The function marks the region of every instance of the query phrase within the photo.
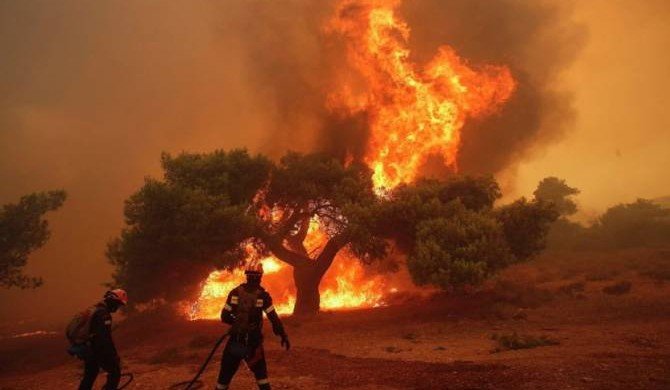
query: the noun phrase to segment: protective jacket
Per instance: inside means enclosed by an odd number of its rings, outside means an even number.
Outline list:
[[[118,355],[112,336],[112,318],[111,314],[103,302],[96,305],[96,309],[91,319],[91,327],[90,331],[91,335],[91,346],[93,354],[99,359],[104,360],[118,360]]]
[[[262,339],[262,330],[263,312],[265,312],[272,325],[273,333],[278,336],[285,336],[284,328],[282,323],[274,308],[270,294],[261,286],[244,283],[231,291],[228,296],[221,314],[221,320],[225,323],[232,325],[231,332],[231,338],[235,338],[235,336],[247,336],[250,338]]]
[[[119,384],[120,376],[120,360],[114,343],[112,337],[112,316],[104,302],[101,302],[95,305],[95,310],[92,316],[90,326],[90,344],[91,353],[84,357],[84,375],[79,387],[80,390],[91,390],[98,374],[101,369],[107,372],[107,382],[104,389],[115,390]]]
[[[224,349],[216,389],[223,390],[228,389],[230,383],[242,360],[244,360],[254,375],[260,390],[270,390],[270,384],[267,375],[267,367],[263,345],[262,328],[263,312],[265,312],[272,325],[273,333],[282,337],[282,343],[286,342],[288,349],[288,340],[283,326],[276,312],[269,294],[260,285],[245,283],[230,291],[221,314],[221,318],[223,322],[231,325],[230,336]]]

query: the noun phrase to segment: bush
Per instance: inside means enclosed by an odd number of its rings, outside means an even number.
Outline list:
[[[640,246],[657,246],[670,244],[670,209],[666,209],[650,200],[639,199],[635,202],[628,204],[620,204],[610,208],[599,218],[593,228],[606,245],[618,248],[624,248]]]
[[[417,238],[414,250],[408,261],[408,268],[414,281],[419,285],[430,284],[446,289],[454,286],[477,285],[498,270],[510,264],[512,260],[500,226],[493,218],[488,215],[468,210],[462,207],[457,207],[452,218],[437,218],[426,221],[419,224]]]
[[[510,350],[528,349],[546,346],[556,345],[560,344],[558,341],[543,335],[538,337],[530,335],[519,335],[516,331],[511,334],[503,334],[499,335],[495,333],[491,335],[491,339],[497,341],[497,347],[492,351],[495,353]]]
[[[552,204],[541,200],[531,201],[522,198],[510,204],[502,207],[497,212],[497,219],[501,224],[506,240],[509,245],[511,252],[517,261],[521,261],[526,260],[536,255],[546,247],[546,237],[552,224],[558,217],[558,213]]]

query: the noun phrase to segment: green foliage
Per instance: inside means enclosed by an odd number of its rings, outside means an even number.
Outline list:
[[[250,239],[260,251],[274,252],[276,256],[290,264],[310,264],[308,254],[302,245],[304,228],[311,218],[317,217],[330,235],[338,240],[329,253],[333,256],[346,245],[364,261],[383,257],[388,243],[375,232],[377,228],[376,210],[381,202],[372,191],[371,173],[365,166],[353,164],[346,167],[336,160],[326,155],[289,153],[276,165],[262,156],[252,157],[245,151],[236,150],[230,152],[218,151],[207,154],[183,154],[174,158],[166,154],[162,156],[165,181],[147,179],[143,187],[126,201],[125,211],[126,225],[120,236],[109,243],[107,255],[116,270],[114,276],[115,283],[126,287],[136,303],[159,299],[174,301],[195,294],[198,285],[212,269],[238,267],[246,254],[240,245]],[[266,210],[282,210],[280,218],[270,218]],[[324,272],[329,264],[326,260]]]
[[[371,172],[367,167],[361,164],[351,164],[345,167],[340,161],[327,155],[315,153],[306,155],[294,152],[288,152],[272,170],[272,178],[266,196],[266,200],[269,205],[283,208],[295,208],[310,204],[324,209],[324,214],[328,206],[341,208],[351,203],[371,202],[374,197],[372,190]],[[317,213],[323,211],[319,209]]]
[[[162,164],[165,174],[165,181],[168,185],[203,191],[208,195],[225,197],[227,202],[231,204],[249,203],[260,187],[267,181],[272,164],[266,157],[259,155],[251,157],[246,150],[237,149],[229,152],[218,150],[208,154],[183,153],[175,158],[164,152],[161,157]]]
[[[468,209],[476,211],[481,211],[491,209],[495,201],[501,197],[501,192],[498,184],[492,176],[470,176],[468,175],[449,177],[441,187],[438,197],[444,203],[457,199]]]
[[[194,294],[200,281],[214,268],[231,268],[239,265],[245,254],[241,247],[243,242],[252,242],[262,253],[271,253],[288,264],[298,268],[316,285],[339,251],[345,248],[366,264],[386,257],[389,242],[393,241],[408,257],[407,264],[415,282],[447,288],[478,284],[512,262],[523,260],[540,249],[548,207],[541,202],[520,201],[498,212],[493,207],[501,192],[493,177],[455,176],[445,181],[427,180],[400,186],[382,197],[374,195],[370,168],[356,163],[345,165],[328,155],[288,153],[276,164],[260,156],[252,157],[244,150],[201,154],[163,155],[164,181],[147,179],[143,187],[128,199],[125,207],[126,227],[118,238],[109,243],[107,256],[115,267],[115,283],[126,287],[136,303],[157,300],[175,301]],[[328,237],[322,248],[308,253],[303,242],[311,220],[316,218]]]
[[[549,203],[537,201],[529,202],[522,200],[495,210],[492,205],[501,194],[496,182],[490,177],[455,176],[446,181],[422,180],[412,184],[402,185],[389,193],[379,217],[389,237],[394,239],[400,249],[408,254],[407,265],[413,280],[418,284],[429,284],[445,288],[459,287],[467,285],[476,285],[511,263],[524,260],[541,250],[549,225],[558,216]]]
[[[500,225],[490,214],[478,213],[467,209],[458,201],[453,201],[448,204],[454,209],[449,217],[434,218],[419,223],[414,249],[408,260],[408,267],[414,281],[419,285],[430,284],[446,289],[455,286],[479,284],[495,272],[509,264],[512,259]]]
[[[555,209],[552,204],[540,200],[528,201],[524,198],[518,200],[497,210],[496,216],[499,222],[501,223],[506,240],[510,247],[511,252],[517,261],[522,261],[530,258],[540,252],[545,246],[545,239],[552,223],[558,218],[558,213]]]
[[[401,249],[406,252],[411,252],[420,222],[434,218],[450,218],[454,212],[452,201],[458,200],[465,209],[484,212],[492,208],[494,201],[501,196],[497,183],[489,176],[480,177],[458,176],[445,181],[429,180],[420,180],[415,183],[401,185],[389,193],[382,212],[379,216],[382,225],[389,231],[389,235],[394,238]]]
[[[50,191],[30,194],[22,197],[17,204],[5,204],[0,212],[0,286],[7,288],[13,287],[26,288],[34,288],[40,286],[43,282],[41,278],[30,277],[23,274],[22,269],[27,263],[28,255],[46,243],[50,235],[48,223],[43,217],[45,213],[58,209],[66,199],[66,193],[62,191]]]
[[[509,334],[492,334],[490,339],[497,341],[497,347],[492,351],[495,353],[510,350],[528,349],[546,346],[559,345],[558,341],[543,335],[538,337],[524,334],[520,335],[516,332]]]
[[[548,177],[541,180],[533,194],[535,199],[553,204],[560,216],[567,216],[575,214],[577,211],[577,205],[571,197],[580,193],[579,189],[568,186],[565,181],[556,177]]]
[[[205,155],[184,154],[174,159],[163,154],[163,162],[166,172],[166,182],[147,179],[143,187],[126,201],[124,213],[127,225],[119,237],[109,243],[107,254],[110,261],[115,267],[114,282],[127,288],[137,302],[145,302],[154,299],[176,300],[195,293],[196,286],[214,268],[230,268],[239,264],[244,254],[238,244],[253,234],[256,219],[246,213],[255,191],[268,178],[269,162],[261,157],[251,157],[244,151],[233,151],[229,153],[219,151]],[[244,175],[257,175],[236,180]]]

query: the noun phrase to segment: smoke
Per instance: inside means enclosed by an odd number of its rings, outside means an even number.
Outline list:
[[[98,298],[111,271],[104,257],[105,243],[121,229],[123,200],[141,185],[145,175],[160,175],[159,152],[210,151],[216,148],[244,147],[276,157],[288,150],[323,150],[341,156],[363,154],[367,135],[364,117],[341,119],[326,112],[323,102],[345,60],[342,45],[323,33],[323,22],[332,14],[333,2],[237,0],[218,3],[196,0],[187,3],[140,1],[129,2],[30,0],[0,3],[0,88],[0,183],[0,203],[11,202],[27,192],[62,187],[70,194],[65,206],[50,217],[53,234],[47,246],[30,258],[28,271],[44,277],[47,285],[34,292],[0,291],[0,315],[7,319],[22,318],[59,319]],[[500,114],[465,125],[459,165],[464,172],[500,172],[560,137],[572,126],[576,112],[570,92],[560,89],[559,77],[577,56],[585,38],[585,30],[572,20],[569,1],[497,0],[405,1],[399,12],[412,29],[410,48],[417,63],[425,63],[440,45],[448,44],[474,65],[489,63],[509,65],[520,86]]]
[[[440,46],[447,44],[453,48],[474,67],[492,64],[509,66],[519,86],[500,113],[487,118],[468,121],[462,133],[462,145],[458,158],[459,169],[466,173],[498,173],[527,156],[530,150],[557,139],[573,124],[575,113],[570,93],[556,87],[557,78],[573,61],[584,41],[584,29],[571,20],[571,5],[566,2],[557,3],[508,0],[495,1],[479,0],[425,1],[405,1],[398,10],[400,17],[406,20],[411,29],[409,45],[413,61],[420,66],[432,59]],[[348,121],[329,120],[323,138],[325,148],[339,155],[352,154],[357,157],[366,148],[366,129],[359,117]],[[429,158],[423,174],[443,174],[449,171],[439,158]]]

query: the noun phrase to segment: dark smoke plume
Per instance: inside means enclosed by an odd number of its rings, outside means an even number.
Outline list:
[[[133,2],[28,0],[0,3],[0,134],[0,202],[7,203],[28,192],[63,187],[71,195],[68,204],[51,218],[53,234],[50,242],[30,259],[28,272],[45,276],[45,286],[34,292],[0,291],[0,315],[3,319],[32,318],[59,320],[99,297],[112,271],[104,258],[105,243],[121,230],[123,200],[141,185],[144,176],[159,174],[159,152],[210,151],[216,148],[244,147],[276,157],[288,150],[324,150],[340,156],[363,154],[367,133],[365,118],[338,119],[324,110],[324,99],[334,81],[330,78],[345,60],[341,45],[323,33],[322,24],[331,14],[334,3],[319,1],[267,1],[263,0],[160,2],[138,0]],[[431,57],[438,45],[449,44],[474,64],[490,62],[509,65],[521,84],[514,98],[499,115],[470,125],[465,129],[460,166],[466,171],[498,172],[528,152],[531,148],[560,136],[573,116],[569,94],[554,89],[555,78],[573,59],[581,41],[581,30],[570,21],[569,6],[533,1],[491,0],[409,1],[399,10],[412,29],[411,47],[419,64]]]
[[[560,138],[574,121],[575,113],[570,92],[555,88],[556,77],[572,63],[584,41],[585,29],[571,21],[571,5],[566,2],[559,3],[506,0],[496,1],[476,0],[425,1],[405,1],[398,11],[411,27],[410,47],[414,61],[421,65],[430,60],[440,45],[448,44],[473,65],[496,64],[509,66],[518,84],[517,90],[499,113],[490,117],[469,121],[463,129],[462,147],[458,160],[459,170],[468,173],[498,173],[525,156],[532,150]],[[364,151],[367,131],[360,121],[345,121],[335,119],[327,120],[322,135],[323,147],[339,155]],[[438,172],[446,168],[435,159],[428,159],[426,174]]]

